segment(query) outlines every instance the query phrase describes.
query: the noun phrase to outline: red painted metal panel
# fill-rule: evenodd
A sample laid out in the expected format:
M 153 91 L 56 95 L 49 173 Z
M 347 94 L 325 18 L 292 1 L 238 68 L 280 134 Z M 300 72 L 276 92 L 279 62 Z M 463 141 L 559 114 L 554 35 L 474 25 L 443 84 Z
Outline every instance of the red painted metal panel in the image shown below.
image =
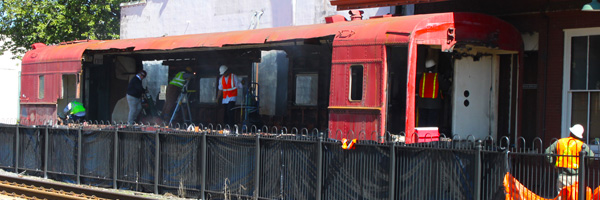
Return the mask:
M 56 120 L 56 105 L 44 104 L 27 104 L 25 105 L 21 105 L 20 122 L 18 123 L 25 125 L 35 125 L 44 124 L 47 122 Z
M 372 44 L 396 44 L 409 43 L 409 63 L 407 89 L 406 130 L 408 143 L 416 142 L 409 139 L 414 135 L 415 109 L 416 57 L 417 59 L 416 44 L 441 45 L 443 50 L 450 50 L 458 43 L 475 45 L 520 52 L 521 41 L 520 34 L 509 24 L 494 17 L 479 14 L 467 13 L 448 13 L 439 14 L 420 16 L 414 18 L 408 17 L 403 20 L 385 22 L 390 28 L 385 29 L 385 35 L 381 36 L 380 31 L 373 31 L 380 26 L 353 29 L 354 32 L 362 32 L 370 29 L 376 37 Z M 342 34 L 337 34 L 334 43 L 330 101 L 330 107 L 344 107 L 349 110 L 358 109 L 352 107 L 378 107 L 382 110 L 375 119 L 381 120 L 380 125 L 385 125 L 385 81 L 386 74 L 382 74 L 385 70 L 385 53 L 369 54 L 378 50 L 367 47 L 356 40 L 346 40 L 352 36 L 337 40 Z M 348 78 L 349 65 L 344 63 L 364 63 L 366 67 L 364 80 L 366 84 L 364 101 L 359 104 L 347 102 L 348 90 Z M 366 116 L 348 115 L 339 110 L 330 111 L 330 129 L 348 131 L 349 126 L 341 122 L 354 121 L 359 118 L 369 116 L 371 114 L 362 113 Z M 375 131 L 384 132 L 385 128 L 378 129 L 374 127 L 364 126 L 366 133 Z M 340 86 L 345 86 L 343 90 L 339 90 Z M 369 122 L 351 122 L 360 124 Z M 348 45 L 361 45 L 351 47 Z M 383 62 L 377 62 L 373 60 L 380 60 Z M 376 65 L 380 67 L 370 67 Z
M 82 53 L 88 45 L 96 41 L 65 45 L 47 46 L 36 44 L 36 48 L 27 52 L 22 60 L 21 87 L 21 93 L 20 98 L 21 104 L 44 104 L 55 104 L 60 94 L 62 86 L 62 74 L 74 74 L 79 72 L 81 68 Z M 40 99 L 38 95 L 39 89 L 39 79 L 40 75 L 44 75 L 44 98 Z
M 240 31 L 221 33 L 200 34 L 151 38 L 104 41 L 96 41 L 84 43 L 43 47 L 27 52 L 23 61 L 22 77 L 23 88 L 22 104 L 54 104 L 60 92 L 60 73 L 76 73 L 80 70 L 82 53 L 86 50 L 106 50 L 117 49 L 129 51 L 165 50 L 210 47 L 221 47 L 230 45 L 259 44 L 329 36 L 334 36 L 332 56 L 330 107 L 343 107 L 339 110 L 330 109 L 330 129 L 335 130 L 365 130 L 365 132 L 384 131 L 385 117 L 385 92 L 386 68 L 385 45 L 406 44 L 410 45 L 409 54 L 407 90 L 407 109 L 406 134 L 414 133 L 414 104 L 416 61 L 416 44 L 441 45 L 443 50 L 451 50 L 458 42 L 521 52 L 521 35 L 511 25 L 491 16 L 471 13 L 438 13 L 434 14 L 394 17 L 348 22 Z M 348 102 L 349 87 L 349 67 L 353 64 L 363 64 L 365 68 L 363 101 L 356 103 Z M 41 73 L 55 74 L 57 76 L 49 75 L 46 81 L 46 94 L 44 99 L 31 98 L 37 96 L 37 78 Z M 349 109 L 344 107 L 362 107 L 358 111 L 354 108 Z
M 391 43 L 407 43 L 410 34 L 413 30 L 414 26 L 422 20 L 437 15 L 451 15 L 451 13 L 445 13 L 441 14 L 419 15 L 411 16 L 374 19 L 370 20 L 299 26 L 239 31 L 220 33 L 197 34 L 151 38 L 133 39 L 103 41 L 93 44 L 88 47 L 89 50 L 130 49 L 134 51 L 153 50 L 166 50 L 207 47 L 220 47 L 230 45 L 255 44 L 260 44 L 272 42 L 279 42 L 299 39 L 314 38 L 335 35 L 334 45 L 357 45 Z
M 463 41 L 489 41 L 488 35 L 477 33 L 482 31 L 472 32 L 471 26 L 484 26 L 488 29 L 498 27 L 493 30 L 505 31 L 507 24 L 493 17 L 474 13 L 438 13 L 432 14 L 384 18 L 358 21 L 287 27 L 217 33 L 185 35 L 151 38 L 99 41 L 67 45 L 51 46 L 30 51 L 23 60 L 24 66 L 29 63 L 61 61 L 72 61 L 79 60 L 84 49 L 93 50 L 130 49 L 134 51 L 151 50 L 167 50 L 187 48 L 212 47 L 220 47 L 229 45 L 256 44 L 285 41 L 297 39 L 321 37 L 335 35 L 334 46 L 377 44 L 405 44 L 409 42 L 409 37 L 417 31 L 421 33 L 417 42 L 424 43 L 439 44 L 443 41 L 447 41 L 446 28 L 455 23 L 461 23 L 458 27 L 470 26 L 464 30 L 457 30 L 456 38 Z M 495 43 L 508 41 L 503 34 L 498 34 L 501 38 Z
M 349 136 L 354 138 L 374 140 L 381 136 L 384 131 L 384 113 L 382 109 L 383 101 L 385 92 L 382 88 L 383 82 L 384 53 L 385 49 L 383 45 L 371 45 L 349 46 L 334 46 L 332 62 L 333 61 L 330 94 L 330 130 L 339 130 L 348 134 L 349 131 L 356 131 L 357 136 Z M 359 65 L 363 66 L 362 100 L 358 101 L 350 101 L 350 67 L 354 65 Z
M 415 26 L 415 30 L 411 36 L 408 64 L 407 103 L 406 116 L 406 143 L 413 143 L 414 134 L 415 118 L 415 95 L 417 52 L 416 49 L 417 44 L 422 44 L 441 45 L 443 50 L 450 50 L 456 44 L 469 44 L 518 52 L 521 57 L 522 53 L 522 40 L 519 32 L 511 25 L 494 17 L 481 14 L 469 13 L 454 13 L 450 15 L 437 15 L 422 21 Z
M 378 141 L 378 135 L 373 132 L 380 129 L 380 120 L 378 112 L 369 111 L 361 110 L 330 110 L 330 127 L 335 127 L 335 129 L 331 129 L 330 138 L 337 139 L 347 138 L 363 140 L 369 140 Z

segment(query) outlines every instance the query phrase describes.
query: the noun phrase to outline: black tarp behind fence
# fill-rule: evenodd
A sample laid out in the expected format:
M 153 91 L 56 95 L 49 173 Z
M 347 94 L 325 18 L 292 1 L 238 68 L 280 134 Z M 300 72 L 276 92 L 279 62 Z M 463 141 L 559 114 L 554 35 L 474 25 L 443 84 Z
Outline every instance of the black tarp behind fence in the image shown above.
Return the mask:
M 223 134 L 224 130 L 211 131 L 202 127 L 198 133 L 150 126 L 130 127 L 119 125 L 68 128 L 64 127 L 0 125 L 0 168 L 13 172 L 46 177 L 65 182 L 154 193 L 169 193 L 187 197 L 213 199 L 249 198 L 274 199 L 504 199 L 503 177 L 509 171 L 527 187 L 537 194 L 550 197 L 556 193 L 553 166 L 543 161 L 547 155 L 536 152 L 509 151 L 509 148 L 472 141 L 458 141 L 407 145 L 402 143 L 382 141 L 360 141 L 353 150 L 342 150 L 340 141 L 317 136 L 327 135 L 328 131 L 303 131 L 299 134 L 263 134 L 269 132 L 242 134 Z M 597 186 L 600 182 L 598 176 L 600 168 L 597 160 L 590 156 L 586 165 L 587 173 L 591 178 L 586 181 L 591 186 Z

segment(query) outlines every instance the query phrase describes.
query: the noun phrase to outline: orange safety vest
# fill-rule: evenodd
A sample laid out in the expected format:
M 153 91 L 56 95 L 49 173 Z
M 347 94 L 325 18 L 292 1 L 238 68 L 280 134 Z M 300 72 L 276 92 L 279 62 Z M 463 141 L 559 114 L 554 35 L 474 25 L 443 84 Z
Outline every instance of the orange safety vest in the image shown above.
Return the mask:
M 233 78 L 233 74 L 230 74 L 228 77 L 229 77 L 229 81 L 225 81 L 227 77 L 224 76 L 222 77 L 221 81 L 223 92 L 223 98 L 236 97 L 237 95 L 237 87 L 235 87 L 234 79 Z
M 438 73 L 423 73 L 423 75 L 420 84 L 419 96 L 422 98 L 436 98 L 438 97 L 439 85 L 437 78 L 438 77 Z
M 557 144 L 557 148 L 558 158 L 556 163 L 556 167 L 568 168 L 577 169 L 579 168 L 579 153 L 582 148 L 583 142 L 579 140 L 572 137 L 564 138 L 558 140 Z

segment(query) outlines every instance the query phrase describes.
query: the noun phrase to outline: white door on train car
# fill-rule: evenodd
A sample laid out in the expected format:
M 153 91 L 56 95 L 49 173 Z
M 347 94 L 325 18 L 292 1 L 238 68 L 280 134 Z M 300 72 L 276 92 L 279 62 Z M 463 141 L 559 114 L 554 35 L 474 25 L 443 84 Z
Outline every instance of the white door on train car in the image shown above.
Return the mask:
M 497 128 L 497 112 L 498 78 L 499 70 L 497 56 L 482 56 L 475 62 L 472 56 L 454 60 L 454 74 L 452 131 L 454 136 L 459 136 L 463 139 L 471 135 L 478 139 L 484 139 L 489 136 L 495 137 Z

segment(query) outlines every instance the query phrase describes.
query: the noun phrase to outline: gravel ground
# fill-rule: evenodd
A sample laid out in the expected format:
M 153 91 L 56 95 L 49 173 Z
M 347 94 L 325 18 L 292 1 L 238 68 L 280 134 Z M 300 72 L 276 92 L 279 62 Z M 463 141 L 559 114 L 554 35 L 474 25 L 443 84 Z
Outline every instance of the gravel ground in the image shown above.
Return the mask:
M 150 193 L 145 193 L 126 190 L 111 189 L 105 188 L 101 188 L 92 186 L 72 184 L 69 183 L 59 182 L 68 185 L 84 187 L 89 188 L 94 188 L 99 190 L 110 191 L 118 193 L 122 193 L 126 194 L 146 197 L 155 199 L 168 200 L 166 199 L 173 200 L 188 200 L 188 198 L 179 198 L 172 194 L 159 195 Z M 0 175 L 16 177 L 20 177 L 34 180 L 52 182 L 56 183 L 57 181 L 51 179 L 47 179 L 39 177 L 34 176 L 22 175 L 10 172 L 5 171 L 1 169 L 0 170 Z M 9 197 L 0 195 L 0 199 L 4 200 L 5 199 L 18 199 L 20 198 Z

